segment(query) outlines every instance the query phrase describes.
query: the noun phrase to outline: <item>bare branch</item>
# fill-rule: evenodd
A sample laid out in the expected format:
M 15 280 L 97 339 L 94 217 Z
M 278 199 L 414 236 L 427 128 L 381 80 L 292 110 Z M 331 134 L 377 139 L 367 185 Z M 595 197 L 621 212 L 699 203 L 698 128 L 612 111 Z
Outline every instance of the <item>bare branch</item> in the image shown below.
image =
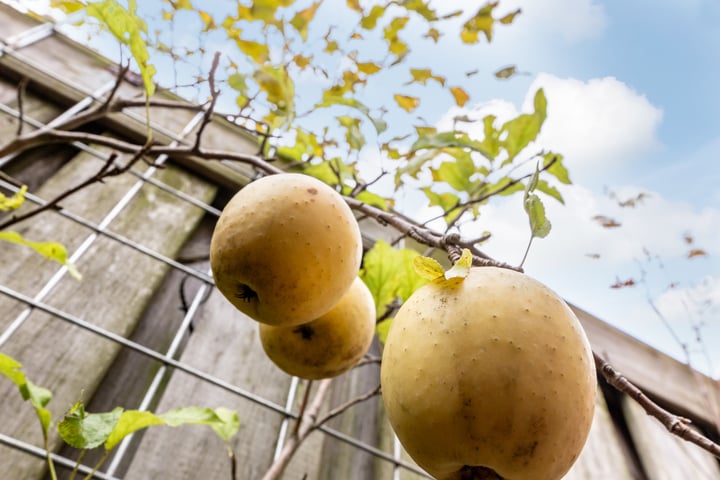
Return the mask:
M 673 414 L 653 402 L 649 397 L 605 360 L 593 351 L 594 359 L 598 370 L 609 384 L 619 391 L 626 394 L 641 406 L 647 414 L 654 417 L 662 423 L 669 432 L 685 440 L 694 444 L 720 458 L 720 446 L 716 443 L 690 427 L 691 420 Z
M 20 81 L 17 88 L 17 100 L 19 116 L 18 117 L 18 124 L 16 134 L 18 137 L 22 135 L 22 133 L 24 122 L 24 100 L 27 87 L 29 81 L 27 77 L 23 77 Z

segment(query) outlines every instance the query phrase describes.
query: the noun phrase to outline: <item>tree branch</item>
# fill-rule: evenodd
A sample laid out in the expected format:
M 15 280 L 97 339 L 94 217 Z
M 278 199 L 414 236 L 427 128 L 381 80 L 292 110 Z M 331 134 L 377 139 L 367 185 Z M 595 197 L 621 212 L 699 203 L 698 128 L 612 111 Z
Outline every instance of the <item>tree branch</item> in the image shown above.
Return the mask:
M 691 420 L 673 414 L 659 406 L 637 387 L 598 354 L 593 352 L 596 368 L 608 383 L 619 391 L 626 394 L 641 406 L 647 414 L 659 420 L 669 432 L 704 449 L 720 459 L 720 446 L 716 443 L 690 427 Z

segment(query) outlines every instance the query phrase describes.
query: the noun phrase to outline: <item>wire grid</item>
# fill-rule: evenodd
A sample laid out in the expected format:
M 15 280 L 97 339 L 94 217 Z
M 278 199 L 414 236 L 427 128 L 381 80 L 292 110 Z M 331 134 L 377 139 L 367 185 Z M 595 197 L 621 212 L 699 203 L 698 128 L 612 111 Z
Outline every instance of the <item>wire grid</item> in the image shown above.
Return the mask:
M 35 296 L 31 297 L 0 284 L 0 293 L 23 303 L 26 307 L 0 335 L 0 349 L 24 323 L 32 311 L 39 310 L 161 363 L 162 367 L 156 373 L 141 402 L 140 409 L 147 409 L 157 396 L 164 377 L 170 369 L 179 370 L 248 400 L 282 416 L 283 420 L 277 436 L 274 458 L 278 457 L 283 446 L 290 421 L 298 417 L 292 410 L 299 383 L 297 377 L 291 380 L 284 406 L 280 405 L 192 366 L 177 359 L 182 341 L 187 335 L 204 297 L 214 285 L 210 272 L 204 272 L 178 262 L 137 242 L 108 230 L 113 221 L 144 185 L 150 185 L 204 210 L 206 214 L 216 217 L 221 213 L 218 209 L 154 178 L 154 172 L 168 159 L 160 155 L 155 161 L 156 165 L 142 172 L 132 169 L 127 173 L 138 178 L 126 193 L 98 224 L 64 209 L 54 210 L 60 215 L 86 228 L 90 233 L 71 254 L 68 261 L 76 263 L 99 237 L 105 237 L 137 251 L 201 281 L 201 286 L 195 295 L 167 350 L 163 352 L 154 350 L 45 303 L 44 299 L 68 272 L 67 267 L 60 267 Z M 426 476 L 419 468 L 401 459 L 399 444 L 395 437 L 393 452 L 389 453 L 344 433 L 323 425 L 319 428 L 324 434 L 393 464 L 393 478 L 398 478 L 402 469 Z M 57 33 L 59 24 L 42 24 L 13 37 L 0 46 L 0 56 L 11 55 L 22 58 L 19 50 Z M 50 128 L 99 101 L 113 86 L 114 82 L 104 85 L 92 93 L 77 85 L 70 86 L 88 95 L 46 125 L 23 114 L 22 120 L 34 128 Z M 117 448 L 111 463 L 104 472 L 94 472 L 93 478 L 121 480 L 115 474 L 127 451 L 131 440 L 128 436 Z M 33 456 L 45 458 L 46 450 L 1 433 L 0 443 Z M 201 111 L 185 127 L 179 136 L 153 124 L 154 129 L 172 138 L 175 145 L 181 144 L 203 118 Z M 71 145 L 105 162 L 109 155 L 77 140 Z M 51 458 L 60 465 L 74 467 L 75 460 L 53 453 Z M 18 119 L 21 112 L 0 103 L 1 112 Z M 26 199 L 37 205 L 45 204 L 46 200 L 27 192 Z M 14 193 L 19 190 L 15 185 L 0 179 L 0 187 Z M 0 169 L 8 164 L 15 156 L 0 157 Z M 33 64 L 35 68 L 57 77 L 59 73 L 43 70 L 41 65 Z M 86 474 L 91 473 L 91 468 L 81 464 L 79 471 Z M 71 16 L 65 22 L 73 21 Z

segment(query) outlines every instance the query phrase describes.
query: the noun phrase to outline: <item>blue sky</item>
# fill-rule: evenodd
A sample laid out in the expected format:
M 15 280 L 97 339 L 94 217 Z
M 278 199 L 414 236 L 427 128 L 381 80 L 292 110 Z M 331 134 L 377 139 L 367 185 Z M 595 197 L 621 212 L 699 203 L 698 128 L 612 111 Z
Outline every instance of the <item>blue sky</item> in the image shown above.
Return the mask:
M 535 147 L 553 149 L 564 154 L 574 185 L 562 189 L 567 205 L 545 201 L 554 228 L 549 237 L 535 241 L 525 269 L 573 303 L 683 361 L 687 358 L 675 337 L 686 343 L 693 366 L 720 377 L 720 296 L 720 166 L 720 96 L 716 90 L 720 82 L 720 28 L 720 4 L 712 0 L 618 2 L 594 0 L 500 0 L 499 13 L 523 8 L 513 25 L 496 29 L 492 45 L 469 49 L 459 41 L 451 23 L 445 27 L 445 38 L 451 41 L 445 49 L 415 49 L 406 61 L 412 66 L 431 67 L 435 72 L 457 80 L 472 96 L 465 108 L 450 108 L 446 97 L 425 95 L 416 113 L 431 125 L 448 126 L 453 115 L 464 114 L 478 118 L 490 113 L 506 119 L 528 109 L 535 91 L 542 86 L 548 99 L 548 117 Z M 498 259 L 517 263 L 524 252 L 528 230 L 519 197 L 487 207 L 476 224 L 464 228 L 468 235 L 490 229 L 495 234 L 485 250 Z M 504 80 L 495 79 L 490 73 L 511 63 L 527 74 Z M 394 92 L 384 87 L 367 88 L 363 93 L 369 104 Z M 447 0 L 434 2 L 443 12 L 480 3 Z M 337 18 L 332 9 L 320 9 L 317 22 L 339 23 L 350 17 Z M 610 289 L 615 280 L 640 279 L 645 271 L 645 282 L 630 288 Z M 602 214 L 621 222 L 619 229 L 602 228 L 593 216 Z M 647 194 L 637 208 L 622 208 L 609 192 L 621 200 Z M 405 208 L 422 217 L 437 213 L 417 205 L 411 195 Z M 324 79 L 310 76 L 299 81 L 297 89 L 322 87 Z M 371 151 L 360 158 L 371 169 L 384 161 Z M 319 125 L 335 121 L 319 113 L 306 121 Z M 198 39 L 178 28 L 175 39 L 192 43 Z M 205 48 L 229 50 L 219 39 L 205 42 Z M 211 11 L 228 2 L 205 1 L 201 6 Z M 425 31 L 409 29 L 403 35 L 408 42 Z M 708 255 L 686 258 L 692 248 L 702 249 Z M 653 303 L 673 330 L 667 328 L 649 303 Z M 402 122 L 408 118 L 391 114 L 387 120 Z M 476 126 L 468 126 L 473 134 L 480 135 Z M 465 76 L 471 69 L 480 71 L 477 75 Z M 19 2 L 35 6 L 46 2 Z M 702 342 L 695 341 L 698 326 Z M 371 55 L 367 46 L 359 54 Z M 397 85 L 408 79 L 396 78 Z

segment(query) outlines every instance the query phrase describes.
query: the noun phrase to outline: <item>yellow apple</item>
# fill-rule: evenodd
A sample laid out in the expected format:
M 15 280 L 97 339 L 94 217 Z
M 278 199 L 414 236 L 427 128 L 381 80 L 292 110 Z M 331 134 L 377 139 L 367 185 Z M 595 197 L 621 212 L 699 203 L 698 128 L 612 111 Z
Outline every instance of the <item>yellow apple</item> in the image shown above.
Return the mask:
M 359 362 L 367 351 L 373 339 L 375 328 L 375 305 L 372 295 L 362 280 L 357 277 L 351 287 L 338 303 L 328 312 L 315 320 L 298 326 L 273 326 L 259 323 L 259 333 L 262 345 L 268 357 L 281 369 L 289 374 L 307 379 L 317 379 L 334 377 L 348 370 Z
M 229 201 L 217 222 L 211 239 L 210 261 L 215 283 L 224 296 L 238 309 L 257 321 L 275 325 L 295 325 L 305 323 L 321 316 L 333 307 L 347 291 L 358 274 L 362 253 L 362 241 L 359 226 L 352 212 L 341 196 L 327 184 L 307 175 L 288 173 L 267 176 L 248 184 Z
M 381 367 L 382 395 L 389 421 L 406 451 L 425 470 L 439 480 L 482 479 L 530 480 L 559 480 L 570 469 L 584 446 L 593 418 L 596 393 L 596 376 L 591 349 L 580 323 L 565 302 L 546 286 L 530 277 L 510 270 L 491 267 L 473 267 L 466 278 L 430 283 L 416 291 L 402 306 L 392 323 L 383 352 Z

